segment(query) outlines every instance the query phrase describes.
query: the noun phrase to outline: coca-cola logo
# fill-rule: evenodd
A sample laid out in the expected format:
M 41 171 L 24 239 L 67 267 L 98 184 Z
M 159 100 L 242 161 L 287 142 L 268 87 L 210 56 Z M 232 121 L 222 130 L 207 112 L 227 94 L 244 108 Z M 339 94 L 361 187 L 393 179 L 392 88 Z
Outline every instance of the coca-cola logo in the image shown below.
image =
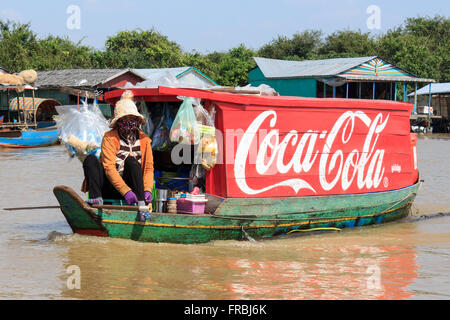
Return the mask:
M 372 119 L 361 111 L 348 111 L 342 114 L 335 122 L 330 131 L 324 130 L 318 132 L 311 129 L 302 134 L 294 129 L 290 131 L 281 139 L 278 128 L 276 129 L 278 117 L 274 110 L 267 110 L 257 116 L 244 133 L 240 141 L 235 155 L 234 172 L 235 180 L 241 191 L 249 195 L 257 195 L 277 188 L 286 187 L 292 189 L 296 194 L 305 189 L 315 194 L 319 192 L 312 185 L 320 186 L 324 191 L 331 191 L 339 184 L 344 191 L 354 184 L 360 189 L 368 189 L 377 188 L 382 181 L 385 173 L 383 162 L 385 150 L 376 148 L 380 134 L 385 128 L 388 122 L 389 113 L 384 120 L 381 112 Z M 315 175 L 305 175 L 313 169 L 318 170 L 319 184 L 309 181 L 305 178 L 291 178 L 258 188 L 249 186 L 246 176 L 247 166 L 255 165 L 255 172 L 262 177 L 269 174 L 282 176 L 288 172 L 311 177 Z M 255 142 L 263 124 L 268 124 L 270 129 L 257 147 L 256 160 L 254 164 L 250 164 L 249 157 L 250 146 Z M 353 144 L 352 139 L 356 125 L 361 125 L 357 122 L 362 122 L 362 127 L 367 130 L 362 144 Z M 285 154 L 288 146 L 296 148 L 291 159 L 285 159 Z M 346 153 L 335 145 L 345 146 Z M 274 173 L 269 172 L 275 167 Z

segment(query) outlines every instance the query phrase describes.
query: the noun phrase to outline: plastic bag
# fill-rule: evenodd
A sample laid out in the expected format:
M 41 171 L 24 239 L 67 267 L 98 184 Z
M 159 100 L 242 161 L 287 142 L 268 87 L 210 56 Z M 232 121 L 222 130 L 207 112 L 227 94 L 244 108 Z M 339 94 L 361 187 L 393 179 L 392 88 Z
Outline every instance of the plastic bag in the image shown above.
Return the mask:
M 153 150 L 158 151 L 166 151 L 170 149 L 172 145 L 169 137 L 170 133 L 170 128 L 167 124 L 168 118 L 167 120 L 168 114 L 168 106 L 165 105 L 164 108 L 163 113 L 158 124 L 155 128 L 152 138 L 152 143 L 151 145 Z
M 96 104 L 90 105 L 83 101 L 83 105 L 78 110 L 77 106 L 55 106 L 59 115 L 56 119 L 59 137 L 61 141 L 65 144 L 71 157 L 77 157 L 82 163 L 88 154 L 94 154 L 99 158 L 101 143 L 105 132 L 109 130 L 109 124 Z
M 170 140 L 177 143 L 182 144 L 192 145 L 198 143 L 200 139 L 200 133 L 199 133 L 197 121 L 192 104 L 191 98 L 186 97 L 180 107 L 172 125 L 170 133 Z
M 211 112 L 209 112 L 201 105 L 199 101 L 196 101 L 197 103 L 195 107 L 194 107 L 197 119 L 199 123 L 200 140 L 197 151 L 197 154 L 201 155 L 201 164 L 204 169 L 209 171 L 216 165 L 217 161 L 218 147 L 215 135 L 214 116 L 215 118 L 215 108 L 213 105 L 211 108 Z

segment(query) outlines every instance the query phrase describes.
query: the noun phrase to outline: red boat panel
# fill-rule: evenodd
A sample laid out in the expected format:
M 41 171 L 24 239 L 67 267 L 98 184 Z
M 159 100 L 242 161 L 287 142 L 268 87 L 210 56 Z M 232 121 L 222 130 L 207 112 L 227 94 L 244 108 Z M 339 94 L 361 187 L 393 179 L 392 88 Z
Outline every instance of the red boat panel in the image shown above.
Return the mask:
M 290 97 L 258 96 L 213 92 L 205 90 L 170 88 L 161 87 L 157 89 L 133 89 L 136 98 L 154 102 L 159 97 L 189 96 L 204 99 L 206 105 L 213 103 L 216 107 L 216 124 L 219 147 L 219 162 L 207 175 L 206 192 L 224 197 L 275 197 L 349 194 L 375 192 L 399 189 L 413 184 L 418 180 L 417 157 L 415 150 L 417 137 L 409 132 L 412 104 L 380 100 L 324 99 Z M 120 98 L 123 90 L 108 92 L 111 102 Z

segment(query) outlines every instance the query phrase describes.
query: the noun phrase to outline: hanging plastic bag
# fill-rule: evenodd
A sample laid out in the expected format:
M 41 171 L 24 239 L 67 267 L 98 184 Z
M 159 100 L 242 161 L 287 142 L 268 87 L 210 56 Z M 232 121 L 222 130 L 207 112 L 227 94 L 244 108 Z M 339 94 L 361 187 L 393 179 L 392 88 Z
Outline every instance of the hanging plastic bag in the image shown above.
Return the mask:
M 168 106 L 164 106 L 164 108 L 163 113 L 157 126 L 155 127 L 154 132 L 152 138 L 152 149 L 156 151 L 165 151 L 169 150 L 172 145 L 169 137 L 170 133 L 170 129 L 167 125 L 167 119 L 168 111 L 166 111 L 167 107 Z
M 215 118 L 215 109 L 213 106 L 210 113 L 201 105 L 199 101 L 196 101 L 196 106 L 194 107 L 197 119 L 199 123 L 199 130 L 201 138 L 198 146 L 197 153 L 201 155 L 201 164 L 204 169 L 209 171 L 216 165 L 217 161 L 218 147 L 215 135 L 214 116 Z
M 56 120 L 60 140 L 65 144 L 71 157 L 77 157 L 82 163 L 88 154 L 94 154 L 99 158 L 101 143 L 105 132 L 109 130 L 108 122 L 103 115 L 96 103 L 89 105 L 83 101 L 83 105 L 78 108 L 75 106 L 57 106 L 56 109 L 59 115 Z
M 170 133 L 170 140 L 175 143 L 191 145 L 199 143 L 200 137 L 197 121 L 192 104 L 191 98 L 186 97 L 180 107 L 172 125 Z

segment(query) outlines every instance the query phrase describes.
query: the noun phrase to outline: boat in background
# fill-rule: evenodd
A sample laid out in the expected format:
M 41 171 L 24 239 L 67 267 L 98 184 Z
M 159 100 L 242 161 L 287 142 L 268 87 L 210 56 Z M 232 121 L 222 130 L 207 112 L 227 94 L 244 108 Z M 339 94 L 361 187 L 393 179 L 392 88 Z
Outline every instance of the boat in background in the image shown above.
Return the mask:
M 17 113 L 19 121 L 4 123 L 0 126 L 0 147 L 17 148 L 43 147 L 52 145 L 57 143 L 58 139 L 58 131 L 53 116 L 57 114 L 55 107 L 61 105 L 59 102 L 53 99 L 47 99 L 26 97 L 18 98 L 11 99 L 8 111 Z M 23 122 L 19 119 L 23 117 Z

